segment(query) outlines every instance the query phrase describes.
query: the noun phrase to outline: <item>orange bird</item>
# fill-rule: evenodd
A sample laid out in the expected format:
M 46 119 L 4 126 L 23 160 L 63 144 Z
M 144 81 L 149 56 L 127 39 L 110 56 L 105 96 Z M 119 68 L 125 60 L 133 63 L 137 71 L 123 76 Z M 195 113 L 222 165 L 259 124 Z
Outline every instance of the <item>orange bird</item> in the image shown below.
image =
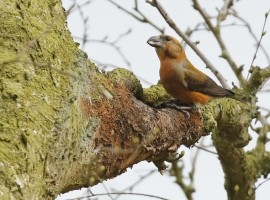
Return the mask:
M 206 104 L 211 100 L 216 97 L 230 97 L 234 98 L 234 93 L 231 91 L 223 88 L 216 84 L 212 79 L 202 72 L 193 66 L 187 58 L 183 49 L 178 40 L 170 36 L 166 35 L 160 35 L 158 36 L 154 36 L 148 39 L 147 43 L 155 48 L 158 56 L 160 60 L 160 80 L 165 89 L 170 95 L 174 97 L 178 100 L 184 103 L 190 104 Z

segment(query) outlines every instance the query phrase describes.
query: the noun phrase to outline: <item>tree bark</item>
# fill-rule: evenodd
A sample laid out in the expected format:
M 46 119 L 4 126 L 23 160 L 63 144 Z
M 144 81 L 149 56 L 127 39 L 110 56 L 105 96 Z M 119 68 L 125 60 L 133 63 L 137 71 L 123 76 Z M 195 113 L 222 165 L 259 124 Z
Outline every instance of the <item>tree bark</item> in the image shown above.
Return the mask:
M 1 3 L 1 49 L 0 54 L 1 64 L 1 103 L 0 168 L 1 172 L 0 181 L 0 193 L 1 199 L 53 199 L 60 193 L 95 184 L 105 179 L 119 175 L 127 168 L 142 160 L 158 160 L 176 150 L 182 144 L 189 146 L 197 141 L 203 133 L 201 124 L 200 115 L 196 112 L 190 114 L 191 120 L 186 118 L 182 113 L 175 110 L 164 109 L 158 110 L 146 105 L 139 99 L 142 95 L 142 89 L 136 78 L 130 73 L 124 70 L 115 71 L 109 75 L 100 73 L 97 69 L 88 59 L 86 54 L 79 49 L 73 41 L 66 26 L 66 17 L 60 1 L 12 1 L 6 0 Z

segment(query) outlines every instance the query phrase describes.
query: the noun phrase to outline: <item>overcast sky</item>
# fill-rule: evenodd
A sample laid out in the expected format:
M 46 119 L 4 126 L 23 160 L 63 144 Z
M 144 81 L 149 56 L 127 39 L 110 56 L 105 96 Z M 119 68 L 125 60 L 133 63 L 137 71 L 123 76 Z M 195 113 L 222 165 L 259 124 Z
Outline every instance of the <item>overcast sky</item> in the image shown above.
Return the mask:
M 145 43 L 150 36 L 161 34 L 148 24 L 140 23 L 117 8 L 106 0 L 92 0 L 90 4 L 82 8 L 84 17 L 88 16 L 88 22 L 87 37 L 92 40 L 83 47 L 89 58 L 100 63 L 107 63 L 113 65 L 107 69 L 111 69 L 116 66 L 130 69 L 141 79 L 144 86 L 148 87 L 149 83 L 154 84 L 159 80 L 158 69 L 159 71 L 159 61 L 153 48 Z M 181 190 L 174 182 L 174 177 L 169 177 L 166 171 L 163 176 L 158 173 L 152 163 L 143 162 L 136 165 L 126 173 L 122 175 L 91 188 L 94 193 L 102 193 L 106 192 L 106 188 L 110 191 L 120 191 L 132 184 L 142 176 L 154 170 L 156 171 L 134 188 L 133 192 L 144 193 L 160 196 L 173 200 L 185 199 Z M 223 200 L 227 199 L 224 187 L 224 175 L 216 155 L 201 151 L 197 162 L 195 184 L 196 191 L 194 195 L 194 200 L 205 199 L 216 199 Z M 233 58 L 238 65 L 244 65 L 245 72 L 247 72 L 253 57 L 255 50 L 255 42 L 247 31 L 247 28 L 243 26 L 227 26 L 222 33 L 227 46 Z M 232 83 L 239 85 L 236 78 L 227 64 L 220 56 L 221 52 L 215 40 L 212 35 L 205 31 L 197 31 L 191 38 L 194 42 L 199 41 L 198 47 L 203 51 L 208 58 L 225 77 L 232 88 Z M 258 1 L 250 0 L 241 0 L 234 4 L 238 15 L 248 21 L 258 39 L 262 30 L 265 14 L 270 8 L 269 0 L 262 0 Z M 185 31 L 188 27 L 192 28 L 196 26 L 201 19 L 197 12 L 194 11 L 191 1 L 169 0 L 171 1 L 160 0 L 162 4 L 177 24 L 181 30 Z M 160 27 L 165 29 L 166 33 L 175 36 L 181 41 L 181 39 L 166 24 L 155 8 L 141 0 L 139 3 L 139 7 L 143 13 L 152 20 Z M 81 43 L 78 39 L 83 37 L 84 27 L 78 9 L 68 16 L 68 25 L 75 40 Z M 195 66 L 218 82 L 210 70 L 205 68 L 205 64 L 200 59 L 187 45 L 185 48 L 189 59 Z M 117 43 L 129 63 L 127 63 L 119 53 L 111 46 L 97 42 L 106 36 L 108 41 L 113 41 L 128 30 L 132 30 Z M 205 9 L 212 15 L 216 15 L 216 7 L 219 7 L 223 1 L 204 0 L 200 1 Z M 191 159 L 196 149 L 181 147 L 180 150 L 185 150 L 184 162 L 186 176 L 189 171 L 191 166 Z M 270 181 L 259 188 L 257 194 L 257 200 L 268 200 L 270 195 Z M 270 65 L 260 49 L 254 64 L 263 67 Z M 61 196 L 56 200 L 63 200 L 87 194 L 87 189 L 70 193 Z M 260 105 L 270 108 L 270 95 L 265 93 L 259 93 Z M 262 43 L 269 54 L 270 52 L 270 37 L 268 33 L 263 38 Z M 130 10 L 133 6 L 134 0 L 118 0 L 117 2 Z M 124 196 L 118 200 L 150 199 L 150 198 L 135 196 Z M 64 6 L 67 10 L 73 2 L 73 0 L 63 0 Z M 247 149 L 252 149 L 256 141 L 256 135 L 252 134 L 253 139 Z M 233 23 L 240 24 L 240 22 L 230 17 L 226 25 Z M 203 138 L 205 144 L 211 144 L 210 135 Z M 270 19 L 268 19 L 266 26 L 266 31 L 270 31 Z M 78 0 L 77 3 L 82 5 L 85 0 Z M 100 199 L 105 200 L 110 198 L 103 195 Z M 214 147 L 209 149 L 214 151 Z M 263 182 L 263 179 L 257 183 Z M 268 90 L 270 85 L 268 82 Z

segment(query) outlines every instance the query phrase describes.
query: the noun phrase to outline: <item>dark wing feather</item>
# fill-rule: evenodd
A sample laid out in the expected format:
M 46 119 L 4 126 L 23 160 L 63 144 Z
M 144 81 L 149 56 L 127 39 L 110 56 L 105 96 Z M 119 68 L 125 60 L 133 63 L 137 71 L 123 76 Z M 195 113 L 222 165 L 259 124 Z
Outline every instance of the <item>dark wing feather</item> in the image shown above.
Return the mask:
M 190 76 L 185 76 L 185 80 L 187 83 L 189 89 L 194 91 L 209 95 L 209 96 L 218 97 L 230 97 L 234 96 L 234 92 L 231 91 L 223 88 L 215 83 L 211 78 L 205 75 L 206 76 L 204 80 L 205 81 L 191 81 L 194 80 L 194 77 Z M 198 77 L 197 78 L 198 80 Z

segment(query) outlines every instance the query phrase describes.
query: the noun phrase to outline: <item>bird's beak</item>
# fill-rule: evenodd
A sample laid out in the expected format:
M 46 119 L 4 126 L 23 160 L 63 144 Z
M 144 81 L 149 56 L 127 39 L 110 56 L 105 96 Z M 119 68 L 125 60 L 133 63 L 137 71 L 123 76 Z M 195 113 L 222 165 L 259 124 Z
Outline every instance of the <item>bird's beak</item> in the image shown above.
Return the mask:
M 147 43 L 151 46 L 155 47 L 159 47 L 162 46 L 162 42 L 159 36 L 154 36 L 150 38 L 147 40 Z

